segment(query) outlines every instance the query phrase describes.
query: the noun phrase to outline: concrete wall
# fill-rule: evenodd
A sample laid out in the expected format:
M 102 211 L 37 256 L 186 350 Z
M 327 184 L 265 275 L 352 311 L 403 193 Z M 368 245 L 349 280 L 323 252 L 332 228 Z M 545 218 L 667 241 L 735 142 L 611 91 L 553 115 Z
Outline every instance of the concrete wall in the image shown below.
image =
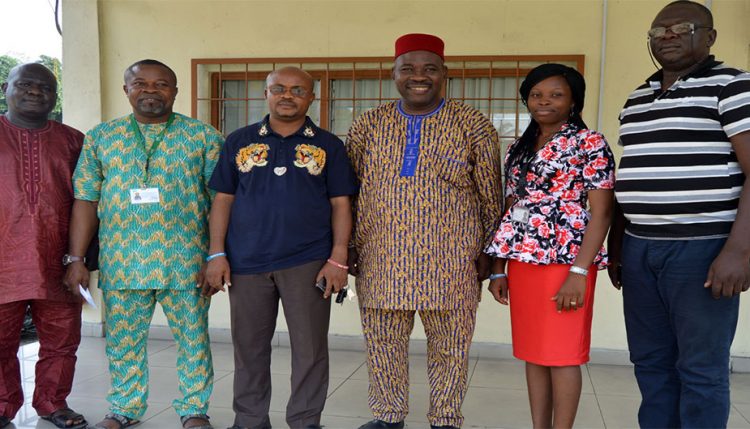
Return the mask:
M 175 106 L 177 111 L 190 113 L 190 62 L 191 58 L 391 56 L 395 38 L 407 32 L 426 32 L 440 35 L 445 40 L 447 55 L 583 54 L 588 91 L 584 116 L 587 122 L 607 135 L 613 146 L 617 140 L 617 116 L 627 94 L 655 70 L 646 51 L 646 33 L 655 14 L 669 1 L 639 0 L 603 0 L 389 1 L 333 1 L 311 0 L 240 1 L 198 0 L 193 1 L 67 0 L 63 3 L 64 25 L 65 120 L 85 130 L 97 122 L 126 114 L 131 110 L 122 91 L 122 73 L 125 67 L 139 58 L 154 58 L 165 62 L 176 70 L 181 88 Z M 713 53 L 730 64 L 750 68 L 750 0 L 715 0 L 711 2 L 719 37 Z M 592 348 L 626 350 L 620 293 L 612 287 L 603 271 L 597 286 Z M 486 292 L 479 310 L 475 341 L 485 343 L 510 343 L 508 308 L 497 305 Z M 356 302 L 332 309 L 331 333 L 342 335 L 361 335 Z M 211 326 L 221 330 L 229 327 L 227 295 L 216 295 L 211 310 Z M 733 354 L 750 357 L 750 329 L 743 328 L 748 318 L 742 316 Z M 86 312 L 87 322 L 100 322 L 99 312 Z M 167 324 L 160 312 L 153 321 L 157 325 Z M 414 338 L 425 338 L 420 326 L 416 326 Z M 279 331 L 287 329 L 280 316 Z

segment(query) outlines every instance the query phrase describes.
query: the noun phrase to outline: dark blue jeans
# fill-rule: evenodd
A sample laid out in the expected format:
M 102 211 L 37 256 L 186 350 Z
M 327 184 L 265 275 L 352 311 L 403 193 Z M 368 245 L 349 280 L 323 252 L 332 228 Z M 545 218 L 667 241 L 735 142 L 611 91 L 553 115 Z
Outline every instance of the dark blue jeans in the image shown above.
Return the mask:
M 639 423 L 642 428 L 726 428 L 730 406 L 729 381 L 729 352 L 737 324 L 739 297 L 713 299 L 709 290 L 703 287 L 710 265 L 723 246 L 725 239 L 696 240 L 647 240 L 626 235 L 623 242 L 622 273 L 624 312 L 631 360 L 635 366 L 635 373 L 642 397 L 639 413 Z

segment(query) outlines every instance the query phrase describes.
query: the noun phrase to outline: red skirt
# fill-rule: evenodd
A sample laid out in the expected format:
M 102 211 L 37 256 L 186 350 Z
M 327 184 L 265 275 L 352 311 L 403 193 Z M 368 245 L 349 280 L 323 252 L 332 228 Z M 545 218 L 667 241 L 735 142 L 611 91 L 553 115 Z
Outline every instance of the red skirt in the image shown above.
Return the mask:
M 512 330 L 513 353 L 516 358 L 538 365 L 549 366 L 567 366 L 580 365 L 589 361 L 589 357 L 595 283 L 596 283 L 596 267 L 590 267 L 588 275 L 583 307 L 575 311 L 567 311 L 557 312 L 556 301 L 550 300 L 558 291 L 569 273 L 570 265 L 559 264 L 547 265 L 537 265 L 510 260 L 508 267 L 509 298 Z

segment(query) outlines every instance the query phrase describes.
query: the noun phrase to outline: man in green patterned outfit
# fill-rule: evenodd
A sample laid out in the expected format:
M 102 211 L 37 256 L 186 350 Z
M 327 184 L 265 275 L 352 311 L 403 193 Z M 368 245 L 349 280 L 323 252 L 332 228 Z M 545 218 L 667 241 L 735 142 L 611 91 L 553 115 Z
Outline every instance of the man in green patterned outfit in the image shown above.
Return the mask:
M 95 427 L 107 429 L 127 427 L 136 423 L 146 412 L 148 392 L 147 340 L 149 325 L 157 302 L 162 306 L 177 344 L 177 369 L 182 397 L 172 402 L 185 428 L 211 428 L 206 414 L 213 383 L 213 372 L 207 327 L 209 300 L 196 286 L 208 245 L 207 220 L 211 199 L 207 185 L 223 143 L 221 135 L 208 125 L 172 111 L 177 89 L 176 76 L 169 67 L 155 60 L 141 60 L 126 69 L 124 90 L 133 109 L 133 114 L 98 125 L 87 134 L 73 180 L 75 197 L 70 232 L 69 264 L 65 281 L 71 291 L 78 294 L 78 284 L 88 288 L 88 273 L 82 262 L 82 256 L 98 225 L 101 249 L 99 287 L 103 291 L 107 342 L 106 348 L 112 385 L 108 397 L 110 412 Z

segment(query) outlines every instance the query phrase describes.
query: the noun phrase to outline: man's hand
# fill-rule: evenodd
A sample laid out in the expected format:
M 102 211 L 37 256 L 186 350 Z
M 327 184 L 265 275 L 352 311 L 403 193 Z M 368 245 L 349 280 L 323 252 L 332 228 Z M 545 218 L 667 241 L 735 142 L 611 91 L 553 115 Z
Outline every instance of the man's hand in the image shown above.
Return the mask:
M 610 263 L 607 267 L 607 271 L 611 282 L 614 287 L 619 290 L 622 288 L 622 265 L 619 259 L 613 258 L 610 253 L 609 258 Z
M 67 266 L 67 269 L 63 280 L 63 284 L 72 295 L 80 297 L 79 284 L 88 290 L 90 273 L 82 261 L 76 261 Z
M 218 292 L 226 292 L 226 288 L 232 286 L 230 278 L 229 263 L 224 255 L 204 263 L 201 267 L 201 269 L 198 273 L 198 287 L 201 288 L 201 295 L 207 297 L 212 296 Z
M 496 301 L 504 305 L 508 305 L 508 286 L 507 277 L 502 277 L 502 278 L 491 280 L 488 288 L 490 292 Z
M 349 268 L 348 270 L 349 274 L 356 277 L 359 273 L 358 260 L 358 253 L 356 247 L 349 247 L 347 257 L 347 264 Z
M 707 278 L 704 287 L 711 288 L 711 295 L 716 299 L 723 297 L 729 298 L 747 290 L 750 286 L 750 262 L 747 256 L 741 252 L 725 246 L 713 262 L 709 270 Z
M 328 262 L 326 262 L 316 277 L 316 282 L 322 278 L 326 278 L 326 288 L 324 292 L 323 298 L 326 299 L 330 297 L 333 292 L 338 293 L 341 289 L 347 285 L 348 274 L 346 269 L 338 267 Z
M 202 289 L 202 295 L 207 297 L 211 296 L 220 291 L 226 291 L 226 287 L 231 287 L 230 267 L 226 256 L 221 256 L 213 259 L 203 266 L 199 275 L 199 280 L 198 284 Z
M 627 221 L 623 214 L 622 209 L 619 203 L 615 202 L 611 224 L 607 238 L 607 249 L 610 265 L 607 266 L 608 275 L 613 286 L 619 290 L 622 288 L 622 252 L 624 233 Z
M 477 259 L 475 263 L 476 264 L 476 268 L 478 275 L 478 281 L 481 282 L 489 278 L 491 265 L 492 262 L 490 256 L 482 252 Z

